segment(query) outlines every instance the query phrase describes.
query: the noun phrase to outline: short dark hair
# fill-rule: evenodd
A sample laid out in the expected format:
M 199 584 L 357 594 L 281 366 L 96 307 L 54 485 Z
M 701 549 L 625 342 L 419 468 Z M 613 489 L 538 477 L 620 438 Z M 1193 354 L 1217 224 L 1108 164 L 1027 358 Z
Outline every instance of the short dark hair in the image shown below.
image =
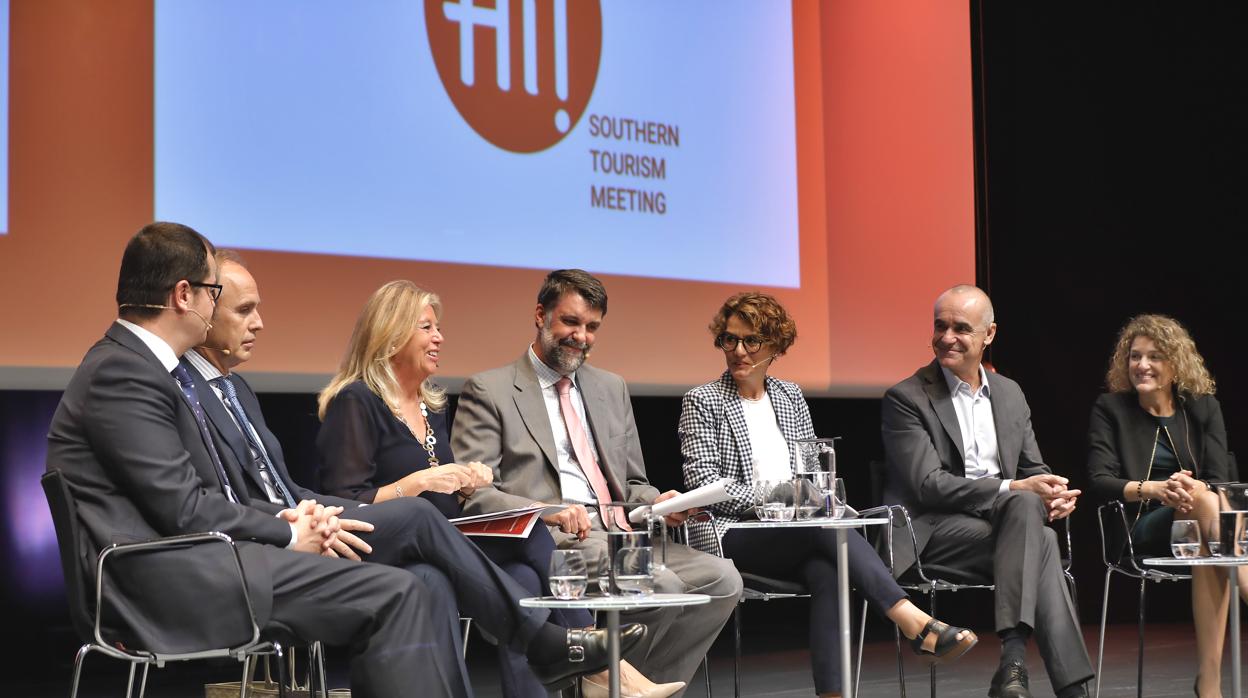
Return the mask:
M 602 282 L 586 271 L 579 269 L 563 269 L 550 272 L 546 277 L 538 294 L 537 303 L 545 309 L 548 315 L 566 292 L 577 292 L 591 308 L 601 311 L 605 317 L 607 310 L 607 294 Z
M 121 264 L 116 295 L 120 315 L 131 318 L 150 318 L 159 313 L 159 309 L 139 307 L 145 305 L 163 305 L 167 295 L 179 281 L 204 282 L 210 270 L 207 257 L 216 251 L 212 243 L 192 228 L 181 224 L 168 222 L 153 222 L 140 229 L 127 244 Z

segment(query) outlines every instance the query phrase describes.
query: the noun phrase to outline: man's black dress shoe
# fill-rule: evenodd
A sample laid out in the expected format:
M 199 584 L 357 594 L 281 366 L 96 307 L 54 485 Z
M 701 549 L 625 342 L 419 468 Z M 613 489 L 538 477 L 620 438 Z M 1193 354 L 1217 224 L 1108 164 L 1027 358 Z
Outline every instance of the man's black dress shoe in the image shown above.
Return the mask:
M 567 657 L 557 662 L 541 666 L 530 664 L 530 668 L 541 683 L 550 691 L 559 690 L 570 685 L 577 676 L 599 672 L 606 668 L 608 663 L 608 637 L 606 629 L 589 630 L 569 629 L 567 633 Z M 639 623 L 630 623 L 620 627 L 620 650 L 622 659 L 646 637 L 647 627 Z
M 1031 698 L 1027 668 L 1019 661 L 1012 661 L 998 668 L 992 679 L 988 696 L 992 698 Z

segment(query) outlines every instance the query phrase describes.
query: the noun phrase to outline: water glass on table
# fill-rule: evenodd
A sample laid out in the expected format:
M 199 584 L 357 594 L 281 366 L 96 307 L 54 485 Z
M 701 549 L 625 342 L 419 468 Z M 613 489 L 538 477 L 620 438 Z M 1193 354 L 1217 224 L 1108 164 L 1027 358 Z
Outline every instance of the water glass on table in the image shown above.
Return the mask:
M 615 563 L 616 584 L 622 594 L 628 596 L 646 596 L 652 594 L 654 590 L 653 548 L 649 546 L 623 548 L 617 552 Z
M 582 598 L 585 594 L 588 583 L 586 562 L 580 550 L 556 550 L 552 552 L 549 573 L 549 582 L 552 595 L 557 599 L 570 600 Z
M 756 501 L 755 512 L 759 521 L 791 521 L 795 515 L 794 488 L 794 480 L 774 480 L 772 481 L 761 481 L 756 484 Z
M 1198 522 L 1193 520 L 1174 520 L 1171 526 L 1171 547 L 1173 558 L 1194 558 L 1200 556 L 1201 538 Z

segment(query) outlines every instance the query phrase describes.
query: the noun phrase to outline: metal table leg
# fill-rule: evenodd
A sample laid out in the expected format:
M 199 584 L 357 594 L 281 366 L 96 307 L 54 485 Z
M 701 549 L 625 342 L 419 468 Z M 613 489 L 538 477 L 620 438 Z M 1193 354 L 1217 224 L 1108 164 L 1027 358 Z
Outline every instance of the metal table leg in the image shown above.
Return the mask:
M 620 698 L 620 625 L 619 610 L 607 610 L 608 646 L 609 698 Z
M 851 668 L 851 642 L 849 596 L 847 528 L 836 528 L 837 550 L 837 571 L 839 587 L 838 594 L 840 616 L 839 625 L 839 630 L 841 641 L 841 664 L 842 694 L 844 698 L 853 698 L 854 683 Z
M 1226 567 L 1229 579 L 1229 600 L 1231 636 L 1233 695 L 1237 698 L 1242 698 L 1241 671 L 1241 649 L 1239 597 L 1237 567 Z

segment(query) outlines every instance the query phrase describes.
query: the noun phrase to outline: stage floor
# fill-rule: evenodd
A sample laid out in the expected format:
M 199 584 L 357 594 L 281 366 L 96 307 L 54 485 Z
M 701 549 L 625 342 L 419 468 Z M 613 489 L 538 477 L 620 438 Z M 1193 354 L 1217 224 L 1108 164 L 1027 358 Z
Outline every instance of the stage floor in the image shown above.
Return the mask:
M 1196 663 L 1192 633 L 1189 625 L 1156 623 L 1149 625 L 1145 659 L 1145 695 L 1152 697 L 1190 696 Z M 758 645 L 775 645 L 766 638 L 746 638 L 742 677 L 743 696 L 797 697 L 814 695 L 806 651 L 800 650 L 765 652 Z M 980 644 L 954 665 L 938 668 L 938 696 L 984 696 L 998 657 L 999 642 L 982 634 Z M 1136 637 L 1134 625 L 1111 625 L 1107 640 L 1102 698 L 1134 697 L 1136 677 Z M 147 696 L 203 696 L 204 682 L 238 680 L 233 663 L 205 666 L 201 663 L 152 671 Z M 874 641 L 867 644 L 860 694 L 863 698 L 899 696 L 894 645 L 889 641 Z M 64 647 L 65 660 L 40 678 L 21 677 L 8 694 L 38 698 L 67 696 L 73 648 Z M 81 695 L 88 697 L 122 694 L 126 676 L 97 655 L 88 660 Z M 474 634 L 469 662 L 477 697 L 484 698 L 502 696 L 488 646 Z M 713 694 L 725 698 L 733 694 L 730 632 L 724 632 L 712 655 Z M 916 698 L 928 695 L 927 673 L 906 647 L 907 692 Z M 1032 693 L 1037 696 L 1054 695 L 1034 647 L 1029 656 Z M 1095 664 L 1097 627 L 1084 626 L 1085 639 Z M 701 671 L 687 694 L 692 698 L 706 695 Z M 336 666 L 331 669 L 331 686 L 346 684 L 345 672 Z M 1223 693 L 1230 697 L 1229 653 L 1224 661 Z M 414 687 L 413 696 L 424 695 L 418 687 Z

